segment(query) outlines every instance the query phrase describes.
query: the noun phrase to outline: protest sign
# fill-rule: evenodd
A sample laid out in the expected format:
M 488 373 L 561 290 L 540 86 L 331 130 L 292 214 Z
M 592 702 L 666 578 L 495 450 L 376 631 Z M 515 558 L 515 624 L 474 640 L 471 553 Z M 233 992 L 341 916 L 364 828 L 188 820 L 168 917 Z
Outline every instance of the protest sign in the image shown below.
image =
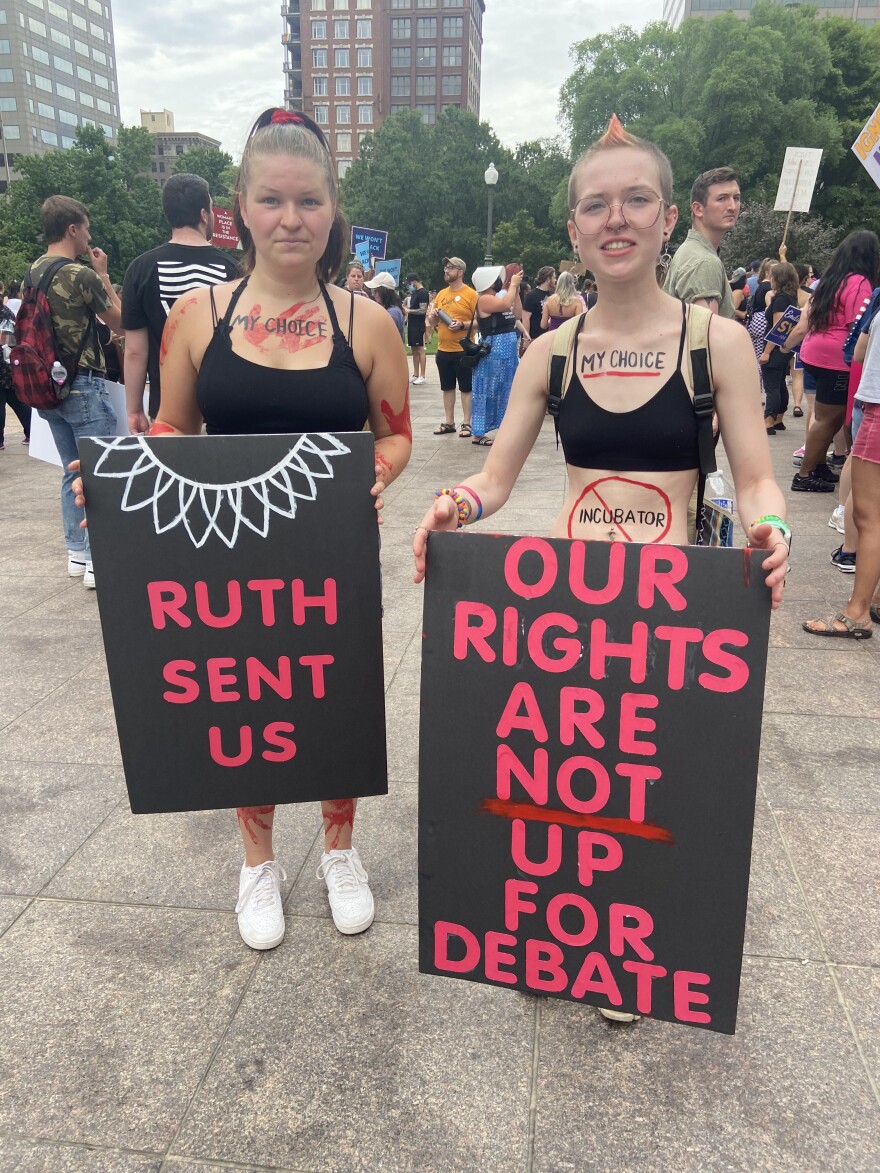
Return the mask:
M 269 804 L 386 793 L 386 779 L 378 533 L 371 487 L 375 480 L 372 436 L 365 433 L 134 438 L 80 441 L 101 622 L 121 750 L 132 810 L 136 813 Z
M 420 753 L 420 971 L 494 984 L 730 1033 L 735 1029 L 747 896 L 770 603 L 761 567 L 763 552 L 439 533 L 429 539 L 423 642 Z
M 779 321 L 765 334 L 765 340 L 780 346 L 784 345 L 789 335 L 800 320 L 801 312 L 800 308 L 795 306 L 788 306 Z
M 857 137 L 851 148 L 876 184 L 880 188 L 880 105 L 879 103 Z
M 379 230 L 356 226 L 352 226 L 351 231 L 350 246 L 352 254 L 359 256 L 357 245 L 366 245 L 369 257 L 380 260 L 384 260 L 386 256 L 388 232 L 384 230 Z
M 376 273 L 383 272 L 389 272 L 392 276 L 397 286 L 400 285 L 402 258 L 382 260 L 376 260 L 374 267 Z
M 213 210 L 214 220 L 214 229 L 211 242 L 214 246 L 230 248 L 240 248 L 240 241 L 235 226 L 232 211 L 214 206 Z
M 821 149 L 794 147 L 787 147 L 775 202 L 774 209 L 789 212 L 809 212 L 816 180 L 823 152 Z
M 60 467 L 62 462 L 57 450 L 52 432 L 49 424 L 36 410 L 31 413 L 31 441 L 28 451 L 31 457 Z M 116 418 L 116 435 L 125 436 L 129 435 L 125 387 L 121 384 L 105 380 L 105 387 L 109 396 Z M 143 411 L 147 414 L 148 394 L 146 391 L 143 398 Z
M 371 261 L 369 247 L 365 242 L 360 242 L 355 247 L 355 256 L 365 270 L 369 270 L 371 266 Z

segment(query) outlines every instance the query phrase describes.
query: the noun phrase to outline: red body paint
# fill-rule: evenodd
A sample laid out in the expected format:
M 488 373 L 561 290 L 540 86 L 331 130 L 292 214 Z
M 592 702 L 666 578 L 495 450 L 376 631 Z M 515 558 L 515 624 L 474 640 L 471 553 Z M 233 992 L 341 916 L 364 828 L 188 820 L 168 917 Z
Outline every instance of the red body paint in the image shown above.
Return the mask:
M 270 349 L 285 350 L 291 354 L 321 343 L 325 337 L 324 331 L 323 310 L 321 306 L 312 306 L 300 314 L 299 312 L 305 303 L 295 303 L 276 317 L 269 317 L 266 324 L 253 320 L 261 314 L 261 306 L 255 303 L 250 314 L 253 324 L 245 327 L 244 334 L 248 342 L 265 352 L 267 349 L 264 344 L 270 339 L 276 339 L 279 345 Z M 268 322 L 285 323 L 285 329 L 268 329 Z M 296 331 L 286 329 L 286 327 L 292 320 L 296 322 Z M 314 324 L 314 332 L 309 332 L 312 328 L 310 324 Z
M 239 807 L 236 811 L 237 818 L 243 830 L 255 845 L 259 841 L 255 828 L 271 832 L 271 824 L 264 821 L 259 816 L 274 813 L 275 805 L 255 807 Z
M 176 430 L 174 427 L 166 423 L 156 421 L 158 422 L 153 423 L 147 434 L 151 436 L 174 434 Z
M 168 321 L 163 331 L 160 346 L 160 367 L 164 362 L 166 357 L 175 333 L 180 323 L 181 319 L 192 305 L 196 304 L 197 298 L 192 296 L 182 304 L 176 303 L 180 307 L 174 318 Z
M 332 835 L 327 850 L 332 850 L 338 847 L 342 831 L 347 826 L 353 826 L 354 814 L 354 799 L 346 799 L 342 800 L 329 800 L 322 803 L 322 813 L 325 835 Z
M 393 433 L 404 436 L 411 444 L 412 440 L 412 428 L 410 416 L 409 397 L 407 392 L 405 396 L 404 404 L 400 412 L 394 412 L 387 400 L 381 400 L 381 411 Z
M 375 454 L 376 463 L 379 465 L 389 473 L 393 473 L 393 467 L 391 463 L 384 455 L 377 451 Z
M 573 529 L 576 515 L 583 502 L 593 496 L 602 510 L 609 514 L 639 512 L 659 517 L 662 513 L 665 522 L 662 532 L 648 544 L 655 544 L 661 542 L 671 528 L 671 510 L 669 497 L 657 486 L 619 476 L 611 476 L 598 479 L 586 487 L 577 499 L 568 519 L 567 532 L 570 538 L 574 538 Z M 613 488 L 615 482 L 624 485 L 648 490 L 658 499 L 654 510 L 636 509 L 610 506 L 597 487 L 606 485 Z M 622 524 L 613 518 L 601 524 L 607 524 L 618 530 L 626 541 L 633 541 Z M 607 496 L 607 488 L 601 491 Z
M 629 819 L 603 817 L 565 810 L 551 810 L 537 807 L 531 804 L 486 797 L 481 801 L 480 808 L 484 812 L 510 819 L 518 819 L 557 824 L 579 828 L 585 828 L 632 836 L 657 842 L 672 844 L 674 840 L 671 832 L 653 823 L 638 823 Z

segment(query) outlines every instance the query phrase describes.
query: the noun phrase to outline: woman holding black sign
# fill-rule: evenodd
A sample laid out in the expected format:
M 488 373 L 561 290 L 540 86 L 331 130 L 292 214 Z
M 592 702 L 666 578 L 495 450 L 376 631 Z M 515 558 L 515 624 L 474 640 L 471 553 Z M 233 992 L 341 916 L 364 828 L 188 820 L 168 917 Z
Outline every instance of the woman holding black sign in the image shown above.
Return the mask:
M 580 260 L 594 273 L 600 296 L 594 309 L 579 318 L 568 343 L 571 376 L 562 386 L 557 423 L 568 471 L 568 493 L 550 532 L 550 537 L 617 542 L 688 544 L 688 509 L 700 468 L 699 433 L 686 350 L 689 314 L 701 312 L 665 294 L 656 281 L 657 262 L 677 220 L 669 161 L 653 144 L 628 134 L 614 116 L 606 133 L 578 160 L 569 181 L 569 235 Z M 737 323 L 711 315 L 708 342 L 715 404 L 749 546 L 768 551 L 763 565 L 774 608 L 781 604 L 790 530 L 783 518 L 784 500 L 774 480 L 762 422 L 757 367 L 749 337 Z M 534 341 L 519 366 L 505 417 L 482 471 L 461 484 L 439 489 L 414 536 L 415 582 L 425 576 L 427 537 L 432 530 L 454 530 L 499 510 L 505 504 L 542 426 L 547 411 L 555 333 Z
M 394 323 L 381 305 L 330 284 L 345 257 L 348 227 L 338 206 L 335 168 L 323 133 L 306 115 L 270 108 L 256 121 L 244 149 L 238 177 L 234 218 L 243 248 L 243 280 L 201 289 L 180 297 L 169 315 L 162 343 L 162 407 L 151 435 L 199 435 L 204 424 L 209 434 L 274 434 L 371 430 L 375 438 L 376 482 L 371 490 L 380 511 L 383 490 L 404 468 L 411 452 L 407 362 Z M 278 946 L 285 932 L 280 886 L 286 875 L 274 856 L 272 837 L 274 806 L 238 808 L 237 815 L 245 850 L 237 908 L 240 936 L 255 950 Z M 373 922 L 374 906 L 367 875 L 351 842 L 356 799 L 322 801 L 325 848 L 318 874 L 325 881 L 335 926 L 344 934 L 362 933 Z

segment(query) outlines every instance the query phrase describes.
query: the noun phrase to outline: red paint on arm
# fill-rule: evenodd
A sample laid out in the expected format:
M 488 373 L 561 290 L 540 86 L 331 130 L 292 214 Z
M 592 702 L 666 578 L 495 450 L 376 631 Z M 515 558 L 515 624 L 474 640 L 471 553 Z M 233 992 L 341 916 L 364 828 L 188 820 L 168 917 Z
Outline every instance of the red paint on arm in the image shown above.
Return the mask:
M 197 303 L 198 297 L 191 297 L 182 302 L 176 302 L 172 311 L 172 315 L 168 320 L 163 331 L 160 346 L 160 366 L 164 363 L 169 349 L 182 318 L 186 314 L 187 310 Z
M 388 472 L 389 474 L 393 473 L 393 466 L 389 460 L 380 452 L 376 451 L 375 456 L 376 463 Z
M 273 813 L 275 809 L 275 805 L 255 807 L 239 807 L 236 811 L 237 818 L 243 830 L 255 845 L 259 841 L 255 828 L 270 831 L 272 825 L 262 820 L 260 816 Z
M 380 406 L 383 416 L 394 434 L 404 436 L 411 444 L 412 440 L 412 430 L 408 391 L 405 395 L 403 407 L 399 412 L 394 412 L 387 400 L 382 400 Z

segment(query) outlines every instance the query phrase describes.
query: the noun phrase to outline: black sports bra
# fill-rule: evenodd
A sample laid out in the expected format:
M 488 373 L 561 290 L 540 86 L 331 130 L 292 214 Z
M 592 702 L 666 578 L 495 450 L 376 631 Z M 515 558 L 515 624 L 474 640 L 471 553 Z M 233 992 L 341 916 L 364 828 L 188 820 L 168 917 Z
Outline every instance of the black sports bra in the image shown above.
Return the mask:
M 319 283 L 332 327 L 333 349 L 327 366 L 311 369 L 287 370 L 270 367 L 244 359 L 231 348 L 230 323 L 237 303 L 247 285 L 246 277 L 235 290 L 222 320 L 218 320 L 213 287 L 209 290 L 215 331 L 204 354 L 197 378 L 196 389 L 197 400 L 208 433 L 224 435 L 362 431 L 370 414 L 367 388 L 351 349 L 354 297 L 351 306 L 348 339 L 341 331 L 333 304 L 323 283 Z
M 558 431 L 567 464 L 575 467 L 623 472 L 631 471 L 658 472 L 696 470 L 700 467 L 696 418 L 692 399 L 681 371 L 686 336 L 687 306 L 682 302 L 682 328 L 676 368 L 661 388 L 647 402 L 629 412 L 612 412 L 600 406 L 591 398 L 578 374 L 577 335 L 574 344 L 571 379 L 558 414 Z

